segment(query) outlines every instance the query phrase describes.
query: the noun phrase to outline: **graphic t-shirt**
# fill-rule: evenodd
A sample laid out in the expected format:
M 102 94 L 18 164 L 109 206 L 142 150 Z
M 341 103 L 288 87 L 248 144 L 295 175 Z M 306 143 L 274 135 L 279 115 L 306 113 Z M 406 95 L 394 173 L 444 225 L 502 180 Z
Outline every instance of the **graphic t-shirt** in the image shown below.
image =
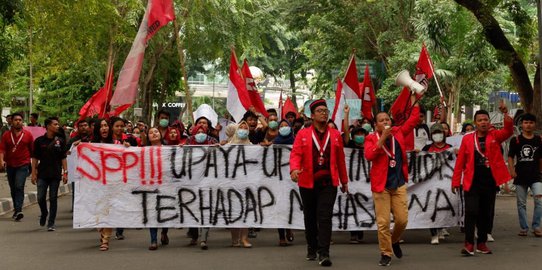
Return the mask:
M 510 142 L 508 157 L 516 158 L 515 168 L 517 176 L 514 181 L 514 184 L 519 185 L 530 185 L 533 183 L 541 181 L 539 176 L 540 172 L 539 163 L 542 140 L 538 135 L 530 139 L 528 139 L 520 135 L 516 137 L 513 137 Z

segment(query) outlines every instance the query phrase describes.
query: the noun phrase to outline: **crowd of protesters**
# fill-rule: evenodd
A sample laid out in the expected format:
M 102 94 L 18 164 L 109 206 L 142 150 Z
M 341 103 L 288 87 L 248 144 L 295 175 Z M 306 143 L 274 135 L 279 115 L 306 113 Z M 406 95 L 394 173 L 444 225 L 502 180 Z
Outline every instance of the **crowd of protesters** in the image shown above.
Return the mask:
M 407 120 L 398 126 L 386 112 L 377 113 L 374 118 L 348 119 L 350 108 L 346 105 L 343 126 L 338 128 L 330 119 L 330 112 L 324 100 L 316 100 L 310 104 L 311 115 L 298 117 L 298 112 L 288 112 L 283 119 L 274 108 L 266 111 L 267 117 L 253 109 L 247 111 L 241 121 L 223 126 L 204 116 L 198 117 L 193 124 L 185 125 L 177 119 L 172 119 L 169 112 L 162 110 L 155 114 L 155 125 L 141 121 L 133 122 L 117 117 L 106 119 L 83 119 L 76 122 L 73 132 L 67 133 L 60 125 L 58 117 L 49 117 L 42 123 L 46 134 L 34 139 L 31 133 L 24 130 L 23 114 L 15 113 L 6 117 L 7 125 L 2 126 L 0 145 L 0 169 L 6 170 L 14 206 L 13 220 L 20 222 L 23 218 L 24 185 L 27 177 L 31 175 L 31 182 L 38 187 L 38 201 L 41 212 L 39 224 L 54 232 L 57 207 L 57 194 L 60 182 L 67 182 L 67 156 L 72 148 L 81 143 L 119 144 L 128 147 L 139 147 L 169 145 L 216 145 L 239 144 L 269 146 L 275 144 L 293 144 L 290 160 L 291 179 L 298 183 L 302 202 L 307 246 L 307 260 L 317 260 L 321 266 L 331 266 L 330 252 L 332 212 L 339 186 L 342 192 L 348 192 L 348 182 L 343 147 L 362 149 L 367 160 L 372 163 L 370 174 L 380 253 L 379 265 L 390 265 L 392 255 L 402 258 L 401 237 L 408 223 L 407 194 L 408 170 L 407 151 L 436 153 L 454 149 L 446 140 L 452 135 L 444 107 L 435 108 L 432 122 L 426 122 L 426 110 L 414 105 Z M 504 115 L 504 128 L 497 130 L 490 124 L 488 111 L 480 110 L 475 113 L 473 124 L 465 123 L 461 131 L 462 139 L 461 145 L 453 150 L 458 156 L 450 186 L 453 192 L 463 192 L 465 200 L 464 246 L 461 252 L 467 256 L 492 253 L 486 243 L 493 240 L 491 233 L 497 188 L 513 178 L 516 186 L 520 236 L 527 236 L 530 230 L 537 237 L 542 237 L 540 222 L 542 214 L 542 183 L 540 177 L 540 155 L 541 137 L 534 134 L 537 119 L 531 114 L 525 113 L 520 119 L 521 134 L 513 136 L 513 122 L 505 105 L 498 107 Z M 255 237 L 257 232 L 252 228 L 231 228 L 231 246 L 249 248 L 253 245 L 249 239 Z M 188 228 L 190 245 L 197 245 L 204 250 L 208 250 L 209 228 Z M 108 251 L 114 228 L 100 228 L 100 250 Z M 288 246 L 294 239 L 293 230 L 278 228 L 279 246 Z M 445 228 L 430 228 L 431 244 L 437 244 L 449 234 Z M 533 195 L 535 206 L 531 227 L 526 216 L 526 203 L 529 189 Z M 158 228 L 150 228 L 150 250 L 158 250 Z M 364 236 L 363 231 L 351 231 L 349 243 L 361 243 Z M 160 245 L 169 245 L 168 228 L 160 230 Z M 511 138 L 507 159 L 503 155 L 502 142 Z M 37 114 L 31 114 L 28 126 L 40 126 Z M 115 239 L 125 239 L 123 228 L 115 228 Z M 390 227 L 390 214 L 393 215 L 394 227 Z M 412 104 L 417 104 L 413 95 Z M 46 198 L 49 194 L 49 208 Z

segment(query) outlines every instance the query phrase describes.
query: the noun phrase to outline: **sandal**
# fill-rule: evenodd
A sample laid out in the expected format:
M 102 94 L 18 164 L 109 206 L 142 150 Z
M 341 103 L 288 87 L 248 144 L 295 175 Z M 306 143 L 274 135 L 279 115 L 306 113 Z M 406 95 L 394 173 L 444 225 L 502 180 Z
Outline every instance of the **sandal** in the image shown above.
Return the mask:
M 527 230 L 520 230 L 520 233 L 519 231 L 518 236 L 527 236 L 528 235 Z
M 102 243 L 99 248 L 100 251 L 108 251 L 109 247 L 108 243 Z
M 242 245 L 238 242 L 232 242 L 231 248 L 232 247 L 239 247 Z
M 242 243 L 242 247 L 245 248 L 252 248 L 252 244 L 250 242 L 246 241 L 241 241 Z

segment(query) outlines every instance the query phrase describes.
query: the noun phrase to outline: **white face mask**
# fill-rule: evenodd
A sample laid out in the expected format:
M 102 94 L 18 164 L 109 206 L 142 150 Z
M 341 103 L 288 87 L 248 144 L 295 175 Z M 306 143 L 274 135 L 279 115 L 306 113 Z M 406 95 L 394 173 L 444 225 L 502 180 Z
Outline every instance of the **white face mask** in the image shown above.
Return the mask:
M 444 137 L 444 134 L 442 133 L 436 133 L 438 134 L 433 134 L 432 137 L 433 142 L 439 143 L 443 141 Z

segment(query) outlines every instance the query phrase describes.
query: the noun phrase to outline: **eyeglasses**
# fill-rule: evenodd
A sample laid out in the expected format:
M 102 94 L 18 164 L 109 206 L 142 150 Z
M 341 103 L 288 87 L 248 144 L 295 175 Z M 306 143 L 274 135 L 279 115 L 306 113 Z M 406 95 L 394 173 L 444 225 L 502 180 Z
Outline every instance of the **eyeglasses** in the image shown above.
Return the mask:
M 317 113 L 324 114 L 329 114 L 330 111 L 327 109 L 318 109 L 314 111 Z

